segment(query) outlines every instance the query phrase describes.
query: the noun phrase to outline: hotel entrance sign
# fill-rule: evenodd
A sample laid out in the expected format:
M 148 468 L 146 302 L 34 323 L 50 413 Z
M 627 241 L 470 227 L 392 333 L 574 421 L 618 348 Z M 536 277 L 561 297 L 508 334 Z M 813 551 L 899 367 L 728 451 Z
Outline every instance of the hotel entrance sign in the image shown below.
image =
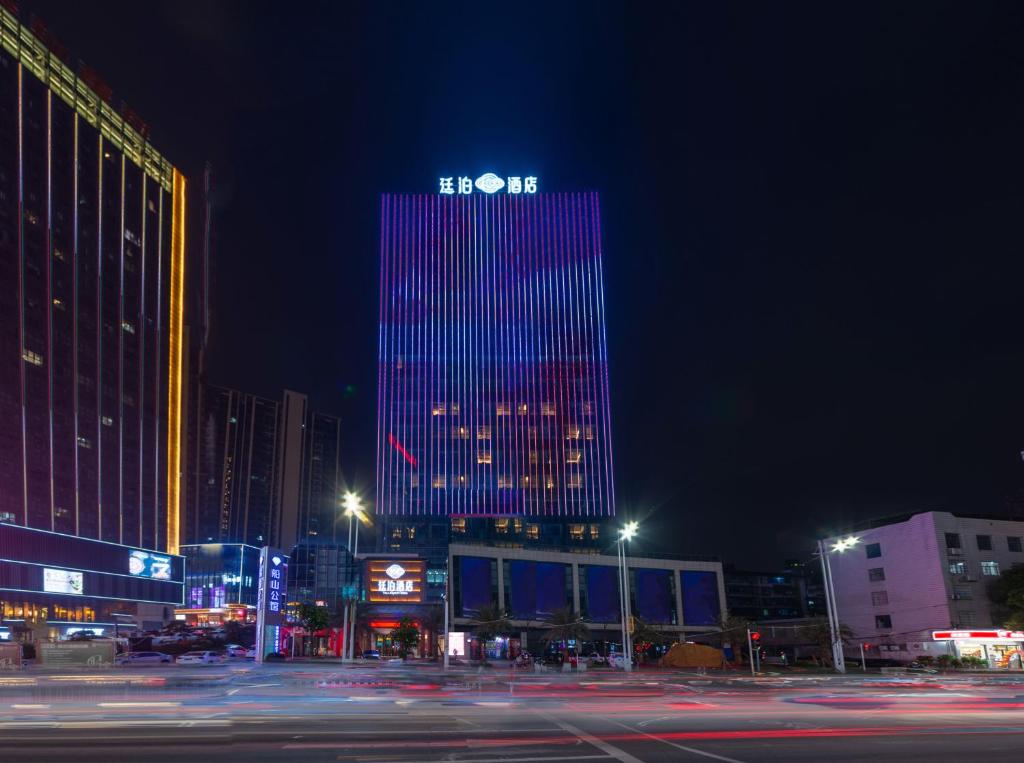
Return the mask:
M 439 177 L 439 193 L 445 195 L 468 195 L 473 193 L 474 187 L 479 191 L 489 195 L 504 190 L 509 194 L 533 194 L 537 192 L 537 177 L 531 176 L 510 176 L 503 178 L 491 172 L 486 172 L 474 180 L 468 176 Z

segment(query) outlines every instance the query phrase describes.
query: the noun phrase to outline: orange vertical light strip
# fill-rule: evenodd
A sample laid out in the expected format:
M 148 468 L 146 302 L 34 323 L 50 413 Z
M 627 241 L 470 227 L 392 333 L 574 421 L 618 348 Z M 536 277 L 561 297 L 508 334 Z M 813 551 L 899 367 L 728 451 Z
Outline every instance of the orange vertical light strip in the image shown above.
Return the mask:
M 181 458 L 181 402 L 183 333 L 185 246 L 185 178 L 176 168 L 173 172 L 170 273 L 169 335 L 168 432 L 167 551 L 174 554 L 179 553 Z

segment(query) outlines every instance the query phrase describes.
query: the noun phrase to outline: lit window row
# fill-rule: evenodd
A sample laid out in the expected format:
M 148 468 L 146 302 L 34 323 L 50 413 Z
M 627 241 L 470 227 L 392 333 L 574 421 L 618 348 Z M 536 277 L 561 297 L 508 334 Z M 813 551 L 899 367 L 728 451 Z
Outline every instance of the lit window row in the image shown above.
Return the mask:
M 24 361 L 37 366 L 43 366 L 43 357 L 38 353 L 27 349 L 23 350 L 22 357 Z
M 450 482 L 448 475 L 439 474 L 432 477 L 431 484 L 434 489 L 445 489 L 449 487 L 449 482 L 452 487 L 465 487 L 468 483 L 466 475 L 452 475 Z M 552 475 L 545 475 L 541 478 L 534 478 L 529 475 L 521 475 L 518 481 L 519 487 L 524 488 L 536 487 L 542 483 L 546 489 L 553 489 L 559 486 Z M 509 475 L 498 475 L 497 480 L 497 489 L 513 489 L 515 482 L 514 478 Z M 582 489 L 582 477 L 578 475 L 568 475 L 565 481 L 565 487 L 569 489 Z M 410 479 L 410 487 L 415 488 L 419 486 L 419 480 L 417 475 L 413 475 Z
M 456 402 L 436 401 L 431 406 L 432 416 L 457 416 L 460 412 L 460 404 Z M 557 416 L 557 404 L 547 401 L 542 401 L 540 405 L 540 416 Z M 507 402 L 498 402 L 495 407 L 496 416 L 503 417 L 512 415 L 512 405 Z M 518 416 L 525 416 L 531 412 L 528 403 L 522 402 L 515 405 L 515 411 Z M 588 401 L 580 403 L 580 409 L 584 415 L 592 414 L 592 404 Z

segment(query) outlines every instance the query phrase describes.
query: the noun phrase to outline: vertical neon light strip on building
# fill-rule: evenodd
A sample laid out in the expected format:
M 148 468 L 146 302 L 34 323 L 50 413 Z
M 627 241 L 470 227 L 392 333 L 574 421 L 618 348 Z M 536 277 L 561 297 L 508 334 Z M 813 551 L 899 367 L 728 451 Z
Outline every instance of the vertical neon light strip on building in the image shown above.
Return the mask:
M 185 246 L 185 178 L 179 171 L 173 170 L 172 201 L 169 322 L 168 436 L 167 549 L 169 553 L 177 554 L 179 549 L 181 468 L 180 461 L 181 439 L 181 397 L 182 373 Z
M 386 514 L 604 516 L 615 514 L 599 218 L 596 194 L 478 195 L 384 195 L 381 212 L 381 294 L 378 384 L 378 507 Z

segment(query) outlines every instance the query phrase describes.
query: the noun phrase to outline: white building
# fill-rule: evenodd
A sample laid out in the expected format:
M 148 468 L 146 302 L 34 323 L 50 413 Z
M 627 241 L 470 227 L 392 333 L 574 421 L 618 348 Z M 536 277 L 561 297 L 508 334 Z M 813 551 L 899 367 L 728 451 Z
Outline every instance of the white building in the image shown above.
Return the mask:
M 1003 572 L 1024 561 L 1024 522 L 989 517 L 938 512 L 925 512 L 856 528 L 852 532 L 860 541 L 847 551 L 829 553 L 840 622 L 853 632 L 846 646 L 848 656 L 856 653 L 858 643 L 871 644 L 870 656 L 908 660 L 920 655 L 953 653 L 986 658 L 993 667 L 1003 663 L 1021 644 L 1007 638 L 934 641 L 931 632 L 939 630 L 977 631 L 999 629 L 1003 624 L 994 622 L 986 587 Z M 839 539 L 827 540 L 826 550 Z

